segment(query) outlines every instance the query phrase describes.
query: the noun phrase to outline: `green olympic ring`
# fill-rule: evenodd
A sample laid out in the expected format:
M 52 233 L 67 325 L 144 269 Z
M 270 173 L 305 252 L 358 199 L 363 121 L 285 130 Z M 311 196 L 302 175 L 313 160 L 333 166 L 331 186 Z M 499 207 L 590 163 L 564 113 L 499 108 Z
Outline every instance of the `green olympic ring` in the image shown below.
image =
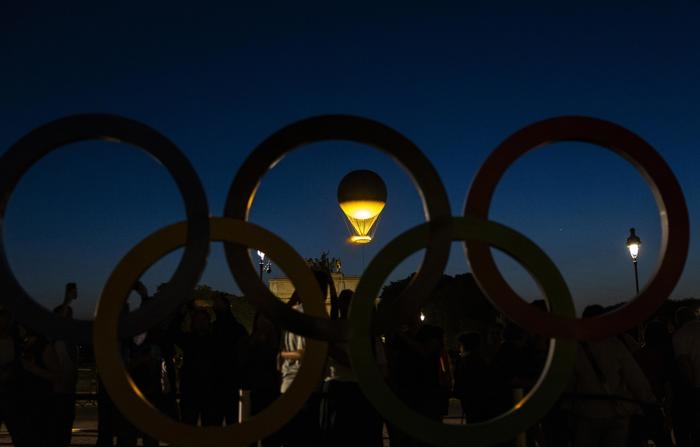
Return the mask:
M 430 236 L 429 224 L 424 224 L 407 231 L 394 239 L 378 253 L 368 266 L 361 278 L 351 305 L 349 320 L 350 328 L 349 353 L 354 373 L 365 396 L 387 420 L 406 433 L 424 442 L 447 447 L 468 446 L 473 447 L 486 446 L 511 439 L 540 420 L 559 398 L 566 387 L 573 371 L 576 351 L 576 340 L 558 338 L 551 341 L 547 361 L 542 375 L 532 390 L 511 411 L 483 423 L 460 425 L 447 425 L 427 418 L 410 409 L 396 396 L 385 382 L 381 372 L 372 355 L 371 323 L 374 310 L 374 298 L 391 271 L 408 256 L 421 249 Z M 451 233 L 454 240 L 478 240 L 503 251 L 521 263 L 537 282 L 544 294 L 552 314 L 575 318 L 575 308 L 569 291 L 558 269 L 542 250 L 522 235 L 500 224 L 468 217 L 454 217 L 452 221 Z

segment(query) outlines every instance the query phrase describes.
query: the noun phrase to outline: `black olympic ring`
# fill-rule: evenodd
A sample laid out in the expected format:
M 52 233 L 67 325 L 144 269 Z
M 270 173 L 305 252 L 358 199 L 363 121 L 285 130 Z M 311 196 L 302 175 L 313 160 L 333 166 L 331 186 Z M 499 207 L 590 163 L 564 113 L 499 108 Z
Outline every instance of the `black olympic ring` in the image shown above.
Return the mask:
M 4 220 L 8 202 L 14 189 L 24 174 L 39 160 L 57 148 L 74 142 L 99 139 L 126 143 L 144 150 L 165 166 L 173 177 L 184 201 L 188 224 L 188 238 L 182 258 L 168 285 L 162 291 L 158 304 L 141 308 L 129 313 L 123 322 L 119 332 L 124 336 L 135 335 L 151 327 L 153 323 L 164 319 L 191 296 L 182 292 L 194 289 L 204 269 L 209 250 L 209 212 L 205 193 L 200 180 L 189 161 L 175 144 L 153 129 L 137 121 L 113 115 L 99 114 L 84 114 L 62 118 L 35 129 L 16 142 L 0 159 L 0 225 L 4 226 Z M 7 258 L 3 234 L 0 238 L 0 287 L 3 291 L 0 299 L 16 317 L 22 323 L 44 335 L 55 338 L 59 337 L 77 343 L 89 343 L 91 339 L 91 321 L 67 319 L 52 313 L 34 301 L 16 280 Z
M 262 176 L 287 154 L 300 146 L 328 140 L 347 140 L 372 146 L 389 154 L 408 172 L 419 190 L 432 231 L 429 238 L 423 263 L 401 295 L 401 299 L 406 301 L 403 313 L 392 321 L 397 324 L 416 315 L 419 308 L 429 297 L 430 293 L 440 280 L 448 259 L 451 242 L 449 235 L 449 219 L 451 215 L 448 197 L 435 169 L 418 147 L 405 137 L 391 128 L 372 120 L 351 116 L 330 115 L 311 118 L 294 123 L 276 132 L 255 148 L 241 166 L 229 190 L 223 216 L 247 220 L 249 209 Z M 331 320 L 314 318 L 296 311 L 285 305 L 268 290 L 260 280 L 245 247 L 225 242 L 224 246 L 230 270 L 245 294 L 254 302 L 256 307 L 262 309 L 278 324 L 298 334 L 329 341 L 342 341 L 347 339 L 347 322 L 342 320 Z

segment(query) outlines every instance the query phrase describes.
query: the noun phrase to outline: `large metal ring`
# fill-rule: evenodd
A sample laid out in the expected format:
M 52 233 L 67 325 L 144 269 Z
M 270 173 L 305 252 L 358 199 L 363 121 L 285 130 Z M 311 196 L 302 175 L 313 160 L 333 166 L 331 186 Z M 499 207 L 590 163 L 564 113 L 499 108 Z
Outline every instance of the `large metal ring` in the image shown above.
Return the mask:
M 130 313 L 122 322 L 119 333 L 124 336 L 133 335 L 144 331 L 172 312 L 191 295 L 182 291 L 193 290 L 205 266 L 209 248 L 208 219 L 209 214 L 206 197 L 200 180 L 190 163 L 176 145 L 152 128 L 133 120 L 113 115 L 98 114 L 73 115 L 54 121 L 35 129 L 16 142 L 0 159 L 0 229 L 2 229 L 9 199 L 14 189 L 24 174 L 40 159 L 59 147 L 79 141 L 99 139 L 126 143 L 142 149 L 163 164 L 173 177 L 183 197 L 188 222 L 187 235 L 183 256 L 167 288 L 163 292 L 158 305 Z M 52 313 L 32 299 L 15 278 L 6 255 L 4 239 L 0 237 L 0 299 L 23 324 L 51 338 L 60 338 L 79 343 L 88 343 L 91 336 L 90 321 L 66 319 Z
M 567 383 L 574 363 L 576 340 L 611 336 L 643 321 L 668 297 L 680 277 L 688 252 L 689 228 L 688 213 L 680 185 L 663 159 L 641 138 L 615 124 L 593 118 L 560 117 L 533 124 L 510 136 L 491 154 L 477 174 L 466 201 L 464 217 L 451 217 L 448 197 L 434 168 L 422 152 L 403 135 L 373 120 L 349 116 L 319 116 L 291 124 L 264 140 L 247 158 L 233 180 L 226 201 L 224 218 L 210 218 L 201 182 L 183 154 L 165 137 L 139 122 L 109 115 L 78 115 L 54 121 L 27 134 L 0 158 L 0 232 L 10 195 L 23 175 L 34 163 L 58 147 L 82 140 L 110 139 L 138 146 L 162 162 L 174 177 L 185 202 L 187 221 L 164 227 L 142 241 L 123 258 L 112 273 L 99 299 L 93 332 L 96 359 L 103 382 L 118 407 L 141 430 L 170 444 L 189 446 L 247 445 L 282 427 L 304 403 L 320 381 L 328 350 L 327 341 L 348 341 L 352 366 L 366 398 L 391 422 L 410 435 L 428 443 L 447 446 L 468 445 L 481 446 L 510 439 L 536 422 L 556 402 Z M 653 278 L 634 301 L 617 310 L 593 319 L 577 319 L 569 291 L 556 267 L 536 245 L 512 229 L 486 220 L 495 187 L 505 171 L 519 156 L 539 146 L 556 141 L 583 141 L 605 146 L 631 162 L 650 184 L 660 211 L 662 231 L 661 260 Z M 188 299 L 204 268 L 210 239 L 223 241 L 229 268 L 249 300 L 281 327 L 309 338 L 300 371 L 288 392 L 262 412 L 241 425 L 202 428 L 181 424 L 160 413 L 145 400 L 126 372 L 119 353 L 119 341 L 154 326 Z M 386 385 L 372 355 L 372 330 L 406 322 L 416 314 L 442 276 L 453 240 L 463 240 L 476 281 L 496 307 L 511 320 L 533 332 L 553 338 L 544 372 L 531 392 L 510 411 L 488 422 L 463 426 L 448 426 L 422 417 L 403 404 Z M 246 221 L 256 190 L 264 174 L 287 153 L 303 145 L 330 140 L 347 140 L 371 146 L 389 154 L 409 173 L 418 189 L 429 221 L 398 236 L 379 252 L 361 277 L 347 322 L 328 320 L 323 297 L 309 268 L 293 248 L 271 233 Z M 0 236 L 0 301 L 24 324 L 48 336 L 84 343 L 89 340 L 91 322 L 67 320 L 54 315 L 32 300 L 13 276 Z M 158 259 L 185 244 L 185 253 L 175 273 L 156 304 L 138 310 L 119 320 L 123 304 L 134 282 Z M 247 249 L 258 248 L 269 254 L 293 281 L 303 301 L 306 314 L 293 311 L 278 300 L 260 281 Z M 551 315 L 526 303 L 510 288 L 496 268 L 489 247 L 502 250 L 521 263 L 543 290 Z M 409 255 L 425 247 L 426 253 L 421 267 L 394 306 L 385 306 L 381 314 L 374 313 L 374 298 L 392 270 Z
M 359 117 L 330 115 L 310 118 L 292 124 L 280 130 L 262 142 L 247 158 L 237 173 L 229 190 L 224 211 L 224 216 L 246 220 L 257 189 L 264 174 L 288 153 L 301 146 L 328 140 L 346 140 L 368 145 L 383 151 L 389 155 L 408 172 L 418 188 L 432 232 L 427 235 L 426 253 L 421 266 L 402 295 L 402 314 L 393 317 L 393 325 L 412 317 L 440 279 L 449 256 L 450 242 L 447 222 L 451 216 L 448 197 L 437 173 L 428 159 L 411 141 L 396 131 L 378 122 Z M 231 271 L 245 295 L 255 307 L 262 310 L 276 323 L 302 335 L 329 341 L 342 341 L 347 339 L 347 325 L 345 321 L 334 321 L 316 318 L 296 312 L 285 305 L 264 286 L 244 246 L 224 243 L 226 258 Z
M 522 129 L 508 138 L 492 152 L 478 172 L 470 188 L 465 207 L 465 214 L 486 220 L 496 185 L 509 166 L 520 156 L 534 149 L 550 143 L 564 141 L 580 141 L 600 145 L 622 156 L 640 172 L 651 188 L 657 203 L 662 228 L 661 249 L 661 260 L 652 279 L 632 302 L 598 317 L 581 319 L 552 315 L 527 304 L 507 283 L 498 270 L 488 245 L 476 240 L 464 242 L 474 276 L 496 307 L 510 319 L 525 328 L 541 335 L 586 339 L 605 338 L 624 331 L 643 321 L 652 314 L 672 292 L 681 274 L 687 257 L 689 240 L 689 217 L 682 190 L 671 169 L 655 150 L 643 139 L 622 127 L 607 121 L 585 117 L 559 117 L 538 122 Z
M 296 414 L 321 381 L 327 357 L 328 342 L 307 339 L 301 367 L 290 388 L 277 400 L 264 410 L 243 423 L 230 425 L 226 427 L 198 427 L 177 422 L 158 411 L 146 400 L 126 372 L 120 354 L 117 330 L 118 317 L 132 285 L 149 267 L 166 254 L 185 244 L 187 223 L 181 222 L 157 231 L 142 241 L 121 260 L 109 278 L 99 300 L 94 327 L 94 350 L 98 370 L 108 393 L 121 412 L 140 430 L 170 445 L 193 447 L 246 446 L 279 429 Z M 267 231 L 250 223 L 226 218 L 211 218 L 211 240 L 232 242 L 261 249 L 271 256 L 292 280 L 299 291 L 304 307 L 304 311 L 317 318 L 324 318 L 325 306 L 315 279 L 303 260 L 290 246 Z
M 447 425 L 424 417 L 407 406 L 396 396 L 385 382 L 382 374 L 372 354 L 371 322 L 374 311 L 374 299 L 391 271 L 411 254 L 423 248 L 431 230 L 426 223 L 408 231 L 394 239 L 376 255 L 363 274 L 352 301 L 350 312 L 351 335 L 349 345 L 349 353 L 354 373 L 365 396 L 386 419 L 407 434 L 432 445 L 461 447 L 466 445 L 475 447 L 491 445 L 511 439 L 537 422 L 556 402 L 568 384 L 575 363 L 576 341 L 559 338 L 551 341 L 547 361 L 542 375 L 532 390 L 510 411 L 484 423 L 461 425 Z M 495 247 L 505 252 L 523 265 L 541 287 L 552 313 L 559 316 L 575 317 L 575 308 L 568 289 L 560 273 L 552 262 L 536 245 L 515 231 L 493 222 L 479 220 L 469 217 L 452 219 L 451 236 L 456 240 L 476 240 Z

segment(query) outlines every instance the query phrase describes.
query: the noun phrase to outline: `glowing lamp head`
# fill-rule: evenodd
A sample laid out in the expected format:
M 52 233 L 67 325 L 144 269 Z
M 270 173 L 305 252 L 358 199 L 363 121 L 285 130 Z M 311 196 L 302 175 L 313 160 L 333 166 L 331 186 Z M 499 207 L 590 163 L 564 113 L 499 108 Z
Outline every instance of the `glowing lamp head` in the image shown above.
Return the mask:
M 639 254 L 639 250 L 641 246 L 641 239 L 636 235 L 635 228 L 630 228 L 630 235 L 627 239 L 626 244 L 633 261 L 636 262 Z

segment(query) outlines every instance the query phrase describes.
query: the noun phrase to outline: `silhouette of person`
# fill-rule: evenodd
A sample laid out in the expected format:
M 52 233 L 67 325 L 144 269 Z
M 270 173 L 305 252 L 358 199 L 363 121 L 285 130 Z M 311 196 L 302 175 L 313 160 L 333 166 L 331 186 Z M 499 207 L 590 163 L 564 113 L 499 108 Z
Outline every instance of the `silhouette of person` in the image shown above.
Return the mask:
M 635 402 L 654 403 L 655 399 L 648 381 L 629 350 L 619 338 L 612 337 L 599 340 L 581 342 L 576 356 L 573 391 L 579 397 L 573 401 L 574 429 L 574 447 L 601 447 L 626 446 L 628 441 L 631 415 L 641 414 L 640 405 Z M 602 306 L 594 305 L 586 308 L 583 313 L 584 318 L 596 316 L 605 312 Z
M 673 414 L 678 444 L 680 447 L 691 446 L 700 446 L 700 321 L 693 310 L 684 306 L 677 309 L 675 316 L 677 328 L 672 337 L 673 350 L 680 373 L 681 382 Z
M 644 333 L 645 345 L 633 355 L 644 373 L 658 402 L 663 406 L 665 413 L 670 411 L 670 404 L 672 397 L 671 391 L 679 381 L 679 371 L 675 362 L 671 338 L 665 323 L 658 320 L 653 320 L 647 324 Z M 659 409 L 642 420 L 639 428 L 646 437 L 653 440 L 656 447 L 669 447 L 673 444 L 670 436 L 670 432 L 666 427 L 664 414 Z
M 459 400 L 467 423 L 483 422 L 490 417 L 486 410 L 488 395 L 486 391 L 486 385 L 489 381 L 489 371 L 483 355 L 481 336 L 478 332 L 462 333 L 458 338 L 458 354 L 455 364 L 455 372 L 454 395 Z
M 282 394 L 287 391 L 297 374 L 301 365 L 301 361 L 305 347 L 305 338 L 289 331 L 284 331 L 282 335 L 282 349 L 280 353 L 280 358 L 282 362 L 281 369 L 281 385 L 280 390 Z M 300 301 L 299 294 L 295 291 L 290 298 L 287 304 L 296 311 L 303 312 L 303 306 Z
M 238 399 L 243 373 L 238 361 L 239 345 L 243 343 L 248 334 L 244 327 L 238 322 L 231 311 L 230 302 L 223 293 L 216 293 L 212 296 L 213 304 L 213 310 L 216 318 L 212 325 L 212 332 L 216 349 L 216 355 L 214 359 L 215 368 L 213 374 L 214 385 L 217 391 L 212 402 L 214 406 L 215 425 L 230 424 L 238 423 Z
M 251 416 L 261 412 L 280 396 L 280 373 L 277 366 L 280 343 L 280 334 L 276 326 L 261 312 L 257 312 L 254 317 L 251 335 L 242 346 L 242 352 L 241 357 L 245 366 L 243 382 L 244 388 L 250 390 Z M 279 435 L 272 434 L 261 441 L 263 447 L 276 447 L 280 445 Z
M 20 443 L 30 446 L 51 446 L 54 442 L 55 427 L 54 412 L 54 386 L 61 375 L 60 364 L 55 352 L 47 338 L 31 330 L 26 330 L 22 351 L 22 374 L 18 385 L 19 392 L 22 397 L 18 409 L 18 417 L 22 422 Z
M 331 345 L 331 356 L 329 360 L 329 374 L 324 385 L 324 397 L 322 403 L 321 417 L 323 422 L 324 437 L 323 444 L 330 447 L 357 446 L 382 446 L 382 420 L 374 408 L 367 400 L 361 390 L 352 371 L 347 353 L 347 345 L 344 343 Z M 345 289 L 337 296 L 337 318 L 343 320 L 348 318 L 353 291 Z
M 313 407 L 318 407 L 319 403 L 318 393 L 314 393 L 300 411 L 287 424 L 280 432 L 282 443 L 285 447 L 298 447 L 310 445 L 318 445 L 319 439 L 319 425 L 317 416 L 319 410 Z M 293 382 L 301 366 L 305 345 L 305 338 L 289 331 L 282 331 L 282 347 L 279 355 L 281 363 L 281 379 L 280 392 L 285 393 Z M 298 294 L 295 290 L 287 304 L 296 311 L 303 312 L 303 307 Z
M 124 347 L 127 361 L 127 369 L 132 379 L 146 399 L 156 408 L 160 408 L 162 391 L 161 386 L 161 359 L 158 347 L 149 339 L 150 333 L 146 332 L 135 336 L 128 340 Z M 129 423 L 127 428 L 120 438 L 120 446 L 135 446 L 140 432 Z M 141 434 L 144 446 L 158 446 L 158 441 L 145 434 Z
M 114 437 L 117 436 L 118 445 L 123 445 L 128 441 L 124 438 L 132 432 L 131 425 L 119 411 L 108 394 L 98 374 L 97 381 L 97 405 L 98 421 L 96 447 L 110 447 L 114 446 Z M 120 340 L 120 353 L 126 365 L 128 360 L 126 350 L 124 346 L 129 341 L 125 340 Z M 128 301 L 124 301 L 121 316 L 128 314 L 130 310 Z
M 441 421 L 445 411 L 445 401 L 447 397 L 443 391 L 440 379 L 441 356 L 444 350 L 444 333 L 440 327 L 432 325 L 417 325 L 417 314 L 415 325 L 404 325 L 397 331 L 387 335 L 387 352 L 389 372 L 389 383 L 396 394 L 403 402 L 419 414 L 436 421 Z M 388 428 L 392 446 L 396 445 L 402 447 L 411 446 L 420 446 L 424 444 L 399 431 L 389 424 Z
M 421 360 L 417 341 L 414 339 L 418 326 L 417 319 L 414 325 L 403 325 L 397 330 L 386 334 L 386 344 L 388 383 L 396 395 L 409 407 L 415 409 L 419 406 L 414 391 L 420 386 L 415 364 L 420 364 Z M 414 445 L 414 440 L 391 424 L 387 424 L 391 447 L 409 447 Z
M 177 419 L 177 411 L 173 412 L 165 403 L 164 394 L 171 383 L 165 375 L 163 368 L 165 358 L 160 345 L 163 341 L 165 329 L 160 324 L 148 331 L 120 341 L 120 351 L 127 370 L 132 379 L 149 402 L 164 413 Z M 143 438 L 143 446 L 158 446 L 158 441 L 145 434 L 139 432 L 133 425 L 115 406 L 98 376 L 97 389 L 98 419 L 98 433 L 96 447 L 113 446 L 116 435 L 118 447 L 126 447 L 135 446 L 139 437 Z M 144 284 L 140 281 L 136 281 L 132 286 L 131 291 L 139 295 L 141 308 L 152 304 L 153 300 Z M 125 301 L 122 312 L 122 316 L 130 312 L 129 302 Z M 172 396 L 174 401 L 175 396 L 173 391 Z
M 146 332 L 138 334 L 123 341 L 122 347 L 125 364 L 131 378 L 145 398 L 154 406 L 162 410 L 164 389 L 163 384 L 162 354 L 157 340 L 158 328 L 156 327 Z M 138 436 L 142 437 L 143 445 L 147 447 L 158 446 L 158 441 L 145 434 L 141 433 L 122 415 L 120 419 L 121 425 L 118 435 L 118 446 L 123 447 L 136 447 Z M 147 288 L 138 280 L 131 289 L 139 295 L 141 308 L 150 305 L 150 299 Z
M 58 362 L 59 376 L 55 379 L 53 387 L 54 392 L 53 401 L 53 426 L 55 430 L 53 435 L 56 446 L 61 447 L 70 445 L 72 434 L 72 429 L 75 418 L 75 396 L 77 381 L 78 348 L 74 344 L 62 339 L 56 339 L 51 344 L 51 348 L 55 351 L 55 355 Z M 63 302 L 54 309 L 54 313 L 64 318 L 72 319 L 74 314 L 70 303 L 78 298 L 77 285 L 72 282 L 66 284 Z
M 17 394 L 20 369 L 20 357 L 21 349 L 18 330 L 9 312 L 0 306 L 0 426 L 4 423 L 14 444 L 21 447 L 21 422 L 18 418 L 19 414 L 18 410 L 19 400 L 23 397 Z
M 171 327 L 175 317 L 174 313 L 157 325 L 148 331 L 148 341 L 158 349 L 160 360 L 160 392 L 157 396 L 158 401 L 158 408 L 165 414 L 176 420 L 180 419 L 178 402 L 177 401 L 177 374 L 175 365 L 176 349 L 174 342 L 171 337 Z M 139 282 L 137 282 L 136 290 L 142 298 L 142 302 L 149 306 L 156 302 L 158 295 L 162 293 L 164 288 L 168 286 L 168 283 L 161 283 L 152 297 L 148 295 L 145 287 Z
M 320 421 L 321 385 L 320 382 L 318 390 L 311 395 L 304 406 L 280 432 L 282 443 L 285 447 L 291 447 L 317 445 L 321 443 Z M 290 387 L 300 368 L 306 343 L 304 337 L 289 331 L 284 331 L 282 337 L 282 348 L 280 352 L 281 368 L 281 393 L 285 393 Z M 319 285 L 323 297 L 327 297 L 330 287 L 332 303 L 336 298 L 334 285 L 330 273 L 326 271 L 314 270 L 314 274 Z M 287 304 L 297 311 L 303 312 L 303 307 L 298 294 L 295 290 Z
M 246 335 L 246 331 L 231 313 L 229 301 L 222 295 L 213 295 L 213 310 L 217 320 L 212 323 L 210 314 L 207 310 L 190 305 L 190 333 L 182 331 L 182 320 L 184 312 L 173 323 L 173 340 L 183 351 L 183 360 L 180 372 L 180 407 L 183 422 L 195 425 L 200 421 L 202 425 L 220 426 L 224 423 L 229 424 L 236 423 L 238 418 L 238 389 L 240 382 L 240 373 L 237 369 L 236 359 L 239 341 Z
M 180 409 L 183 422 L 197 426 L 201 419 L 201 425 L 215 425 L 218 418 L 214 406 L 214 396 L 217 391 L 211 376 L 215 366 L 216 348 L 215 342 L 211 329 L 211 318 L 206 309 L 193 307 L 189 312 L 190 316 L 190 333 L 178 330 L 174 339 L 175 344 L 179 346 L 183 353 L 183 359 L 180 371 Z M 177 328 L 181 326 L 176 323 Z
M 530 354 L 527 344 L 527 335 L 523 329 L 509 321 L 504 327 L 502 333 L 502 342 L 495 354 L 489 366 L 490 383 L 488 388 L 491 393 L 491 407 L 489 411 L 490 416 L 494 417 L 511 409 L 514 405 L 514 390 L 519 389 L 526 390 L 532 385 L 532 373 L 530 365 Z

